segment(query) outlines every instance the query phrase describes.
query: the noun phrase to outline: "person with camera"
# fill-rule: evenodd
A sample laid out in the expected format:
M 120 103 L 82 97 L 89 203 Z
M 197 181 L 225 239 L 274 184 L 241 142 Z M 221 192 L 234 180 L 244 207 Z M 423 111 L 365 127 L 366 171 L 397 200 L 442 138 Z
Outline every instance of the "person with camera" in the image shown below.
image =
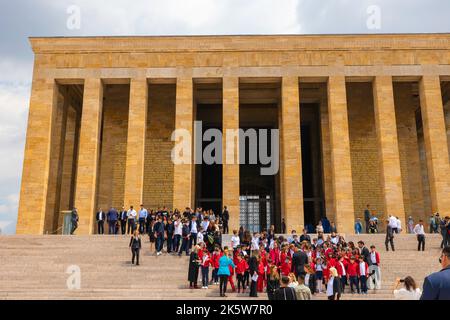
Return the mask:
M 394 292 L 393 290 L 394 298 L 397 300 L 419 300 L 421 296 L 421 290 L 417 287 L 415 282 L 413 278 L 409 276 L 408 276 L 403 279 L 397 278 L 394 287 Z M 404 286 L 403 287 L 399 289 L 399 288 L 402 284 Z

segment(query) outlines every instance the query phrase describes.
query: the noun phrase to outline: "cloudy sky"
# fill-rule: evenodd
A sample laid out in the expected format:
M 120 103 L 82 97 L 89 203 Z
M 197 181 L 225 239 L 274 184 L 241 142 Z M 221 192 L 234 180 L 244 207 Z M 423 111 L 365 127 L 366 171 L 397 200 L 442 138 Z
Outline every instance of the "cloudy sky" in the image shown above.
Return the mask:
M 373 33 L 450 32 L 450 24 L 448 17 L 450 2 L 441 0 L 277 0 L 89 0 L 5 0 L 0 2 L 0 97 L 0 149 L 2 153 L 0 160 L 0 228 L 5 233 L 14 233 L 21 176 L 33 58 L 27 38 L 31 36 L 81 36 L 104 35 L 158 35 L 227 34 L 280 34 Z M 79 28 L 72 23 L 74 5 L 80 13 Z

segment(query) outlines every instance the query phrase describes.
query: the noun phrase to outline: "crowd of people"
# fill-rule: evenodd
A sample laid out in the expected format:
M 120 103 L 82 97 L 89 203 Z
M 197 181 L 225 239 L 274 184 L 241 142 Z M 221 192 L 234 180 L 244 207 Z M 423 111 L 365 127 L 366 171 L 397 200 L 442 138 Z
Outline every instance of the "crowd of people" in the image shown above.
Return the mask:
M 271 300 L 308 300 L 314 295 L 325 295 L 331 300 L 339 300 L 344 293 L 357 294 L 368 294 L 369 290 L 381 289 L 380 254 L 374 245 L 367 246 L 362 240 L 355 244 L 338 234 L 334 223 L 320 220 L 311 239 L 311 226 L 298 235 L 294 229 L 289 237 L 276 236 L 274 226 L 260 233 L 256 232 L 252 233 L 242 227 L 238 230 L 234 230 L 230 243 L 222 243 L 222 233 L 228 233 L 229 213 L 226 206 L 217 215 L 211 210 L 185 208 L 182 213 L 177 210 L 171 211 L 164 207 L 148 211 L 142 204 L 138 212 L 132 207 L 118 211 L 112 207 L 106 212 L 100 209 L 96 215 L 98 233 L 103 235 L 106 222 L 109 234 L 132 234 L 129 245 L 132 252 L 132 264 L 139 265 L 139 253 L 142 247 L 141 234 L 148 234 L 151 249 L 158 256 L 164 253 L 168 254 L 189 256 L 189 265 L 188 278 L 190 288 L 208 289 L 212 286 L 219 286 L 219 295 L 225 298 L 228 286 L 235 292 L 255 297 L 263 293 Z M 441 246 L 444 250 L 441 258 L 448 262 L 448 249 L 450 234 L 450 217 L 441 218 L 435 213 L 430 220 L 430 232 L 441 232 L 443 238 Z M 422 294 L 411 277 L 396 280 L 394 295 L 398 298 L 418 299 Z M 385 220 L 386 236 L 386 251 L 395 251 L 394 235 L 403 231 L 399 217 L 390 216 Z M 423 220 L 414 225 L 409 218 L 407 231 L 417 236 L 419 250 L 425 250 L 425 229 Z M 368 205 L 364 213 L 366 233 L 378 233 L 379 223 L 375 214 L 371 212 Z M 363 226 L 359 218 L 355 224 L 355 234 L 363 233 Z M 397 289 L 403 283 L 403 288 Z

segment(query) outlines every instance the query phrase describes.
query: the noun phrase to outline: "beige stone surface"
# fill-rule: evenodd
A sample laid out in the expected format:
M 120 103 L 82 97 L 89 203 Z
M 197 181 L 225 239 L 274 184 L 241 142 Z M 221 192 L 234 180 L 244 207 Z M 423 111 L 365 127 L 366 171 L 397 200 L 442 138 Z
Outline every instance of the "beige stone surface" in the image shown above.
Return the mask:
M 187 77 L 177 79 L 176 101 L 175 122 L 175 130 L 184 130 L 190 135 L 191 141 L 189 141 L 190 149 L 185 149 L 187 161 L 189 163 L 174 164 L 174 179 L 173 206 L 181 211 L 187 206 L 192 207 L 193 205 L 193 190 L 192 186 L 193 176 L 193 123 L 193 83 L 192 78 Z
M 302 165 L 300 131 L 300 112 L 299 81 L 299 77 L 284 77 L 282 80 L 281 126 L 281 133 L 280 138 L 282 147 L 280 151 L 280 157 L 281 181 L 283 193 L 281 194 L 283 205 L 282 205 L 287 231 L 295 230 L 300 233 L 304 226 L 303 211 Z
M 148 86 L 147 79 L 132 79 L 130 86 L 130 101 L 128 122 L 127 156 L 126 161 L 125 188 L 124 203 L 125 207 L 133 206 L 137 208 L 143 202 L 144 178 L 145 145 L 146 137 L 146 132 L 148 105 Z
M 46 202 L 50 161 L 52 125 L 52 118 L 55 111 L 57 98 L 57 91 L 54 79 L 34 79 L 32 86 L 25 150 L 20 197 L 16 234 L 42 234 L 44 231 L 44 226 L 46 207 Z
M 402 221 L 403 225 L 406 225 L 402 185 L 396 120 L 392 81 L 392 77 L 383 77 L 379 76 L 375 78 L 373 85 L 375 119 L 376 129 L 379 148 L 379 157 L 381 173 L 382 187 L 384 199 L 384 210 L 385 215 L 392 215 L 396 216 Z
M 231 234 L 235 228 L 237 231 L 239 228 L 240 200 L 239 202 L 240 190 L 239 153 L 239 136 L 234 136 L 231 131 L 227 134 L 227 130 L 238 130 L 239 128 L 239 79 L 235 77 L 225 77 L 223 80 L 223 109 L 222 120 L 223 132 L 222 173 L 222 204 L 227 207 L 230 215 L 229 228 Z M 227 136 L 231 143 L 227 146 Z M 230 138 L 234 138 L 232 142 Z
M 91 234 L 93 231 L 96 207 L 96 198 L 97 182 L 99 159 L 100 135 L 102 115 L 103 99 L 103 85 L 101 79 L 95 78 L 90 79 L 85 79 L 80 136 L 77 173 L 75 196 L 75 205 L 78 210 L 79 217 L 78 234 Z
M 442 216 L 446 216 L 450 214 L 450 183 L 449 179 L 450 175 L 449 160 L 447 145 L 447 137 L 439 76 L 424 76 L 419 83 L 419 88 L 422 118 L 428 173 L 431 195 L 431 206 L 433 212 L 439 212 Z
M 353 232 L 354 220 L 354 212 L 353 195 L 350 148 L 348 122 L 345 78 L 342 76 L 331 76 L 328 81 L 328 109 L 330 132 L 331 152 L 332 174 L 334 201 L 334 207 L 336 219 L 336 225 L 339 232 L 348 233 Z

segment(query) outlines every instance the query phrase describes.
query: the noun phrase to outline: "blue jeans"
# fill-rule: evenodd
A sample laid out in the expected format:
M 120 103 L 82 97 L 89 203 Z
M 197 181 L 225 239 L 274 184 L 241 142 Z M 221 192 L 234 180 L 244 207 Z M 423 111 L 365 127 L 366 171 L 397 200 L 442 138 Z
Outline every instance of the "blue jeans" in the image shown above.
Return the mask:
M 183 251 L 185 251 L 187 256 L 188 254 L 189 256 L 189 239 L 185 238 L 183 238 L 182 241 L 181 250 L 180 248 L 179 255 L 181 255 Z
M 203 266 L 201 267 L 202 277 L 202 285 L 203 287 L 207 287 L 208 286 L 209 278 L 209 267 L 205 267 Z
M 174 234 L 173 244 L 172 242 L 173 247 L 173 251 L 178 252 L 180 247 L 180 243 L 181 235 L 177 234 L 175 236 Z
M 217 283 L 219 280 L 218 272 L 218 268 L 214 268 L 212 272 L 212 282 Z

